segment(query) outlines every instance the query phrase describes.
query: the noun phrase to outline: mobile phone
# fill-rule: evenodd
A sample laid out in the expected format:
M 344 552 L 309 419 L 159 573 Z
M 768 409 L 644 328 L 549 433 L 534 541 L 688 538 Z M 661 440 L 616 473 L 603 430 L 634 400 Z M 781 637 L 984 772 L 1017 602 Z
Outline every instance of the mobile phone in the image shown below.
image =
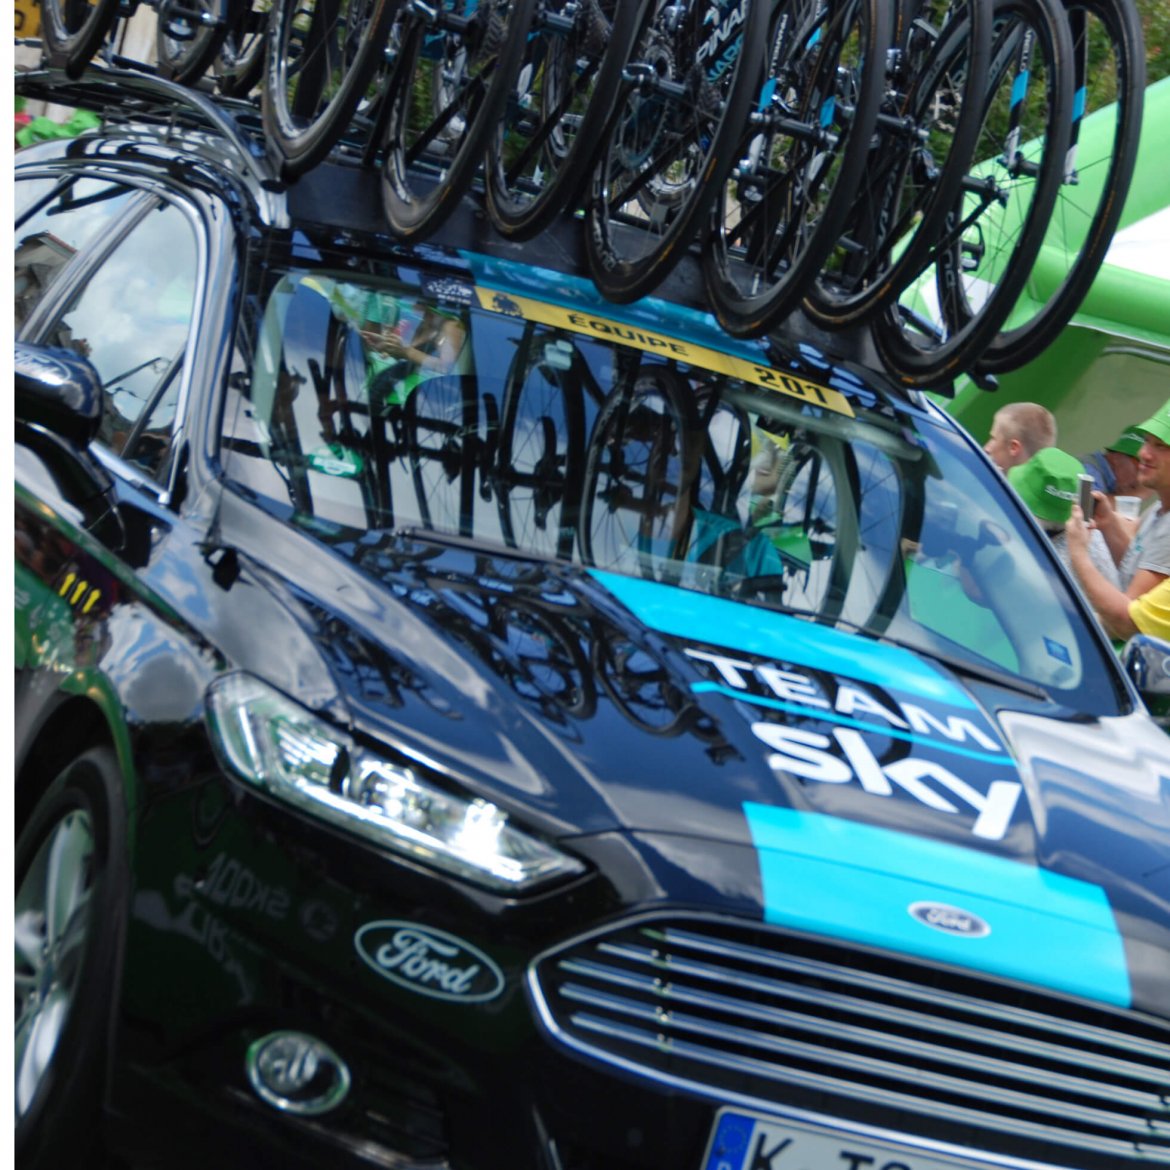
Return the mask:
M 1079 484 L 1079 495 L 1078 502 L 1086 523 L 1092 520 L 1095 502 L 1092 494 L 1094 481 L 1091 475 L 1082 473 L 1078 476 Z

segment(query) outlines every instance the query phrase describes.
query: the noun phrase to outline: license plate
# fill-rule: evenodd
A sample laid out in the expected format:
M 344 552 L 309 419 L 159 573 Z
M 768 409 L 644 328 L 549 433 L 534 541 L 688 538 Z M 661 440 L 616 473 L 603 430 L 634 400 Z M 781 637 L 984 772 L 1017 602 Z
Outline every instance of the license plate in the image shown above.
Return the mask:
M 790 1123 L 776 1119 L 724 1109 L 717 1116 L 703 1165 L 703 1170 L 974 1170 L 973 1163 L 963 1160 L 924 1154 L 899 1144 L 856 1139 L 833 1132 Z

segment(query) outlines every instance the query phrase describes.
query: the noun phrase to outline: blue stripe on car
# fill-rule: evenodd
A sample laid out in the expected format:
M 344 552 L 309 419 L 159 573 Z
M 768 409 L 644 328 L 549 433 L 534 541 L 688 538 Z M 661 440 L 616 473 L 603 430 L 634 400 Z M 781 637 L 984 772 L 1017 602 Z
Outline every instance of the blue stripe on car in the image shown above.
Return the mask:
M 747 803 L 742 807 L 759 857 L 765 921 L 949 963 L 1116 1005 L 1130 1006 L 1131 991 L 1122 939 L 1104 891 L 1098 886 L 1010 859 L 942 842 L 813 812 Z M 925 925 L 909 914 L 910 905 L 925 901 L 954 906 L 987 922 L 991 932 L 981 937 L 952 935 Z
M 966 692 L 912 652 L 779 613 L 696 592 L 592 569 L 591 574 L 645 624 L 661 632 L 695 641 L 707 641 L 788 663 L 814 668 L 947 705 L 970 709 L 976 705 Z

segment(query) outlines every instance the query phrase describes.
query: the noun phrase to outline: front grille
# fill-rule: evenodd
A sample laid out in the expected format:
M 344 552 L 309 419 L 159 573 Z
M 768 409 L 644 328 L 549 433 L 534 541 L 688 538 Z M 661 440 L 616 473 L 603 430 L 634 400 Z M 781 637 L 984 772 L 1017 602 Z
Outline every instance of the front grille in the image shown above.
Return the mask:
M 1089 1170 L 1170 1165 L 1170 1025 L 1160 1020 L 926 964 L 755 926 L 682 916 L 623 925 L 544 957 L 533 971 L 533 989 L 556 1039 L 656 1079 L 691 1086 L 712 1098 L 825 1116 L 909 1133 L 965 1149 Z

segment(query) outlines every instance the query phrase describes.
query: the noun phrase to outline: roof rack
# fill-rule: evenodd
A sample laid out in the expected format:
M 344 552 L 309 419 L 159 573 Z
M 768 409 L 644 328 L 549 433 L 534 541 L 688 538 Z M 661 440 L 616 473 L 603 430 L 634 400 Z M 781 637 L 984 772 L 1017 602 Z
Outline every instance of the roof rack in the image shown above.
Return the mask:
M 100 114 L 106 127 L 158 126 L 177 133 L 194 131 L 215 137 L 217 148 L 227 151 L 253 189 L 286 199 L 291 220 L 346 228 L 371 237 L 384 237 L 387 252 L 407 247 L 390 235 L 382 210 L 377 171 L 363 164 L 361 150 L 335 150 L 331 157 L 291 182 L 282 181 L 277 163 L 267 154 L 259 109 L 252 102 L 215 95 L 168 81 L 142 68 L 90 64 L 79 79 L 71 79 L 61 69 L 43 68 L 16 74 L 16 93 L 53 103 L 88 108 Z M 443 246 L 580 277 L 588 274 L 580 215 L 563 214 L 533 240 L 508 239 L 493 228 L 482 203 L 472 192 L 456 207 L 441 232 Z M 825 332 L 797 309 L 774 334 L 786 344 L 807 344 L 835 359 L 881 370 L 881 362 L 866 329 Z M 698 250 L 690 250 L 649 297 L 709 313 Z
M 251 102 L 215 96 L 166 80 L 142 69 L 92 64 L 75 80 L 58 68 L 40 68 L 16 73 L 16 94 L 64 106 L 85 108 L 100 114 L 106 126 L 144 124 L 183 130 L 208 131 L 217 137 L 252 181 L 267 190 L 283 190 L 278 171 L 267 156 L 258 109 Z

